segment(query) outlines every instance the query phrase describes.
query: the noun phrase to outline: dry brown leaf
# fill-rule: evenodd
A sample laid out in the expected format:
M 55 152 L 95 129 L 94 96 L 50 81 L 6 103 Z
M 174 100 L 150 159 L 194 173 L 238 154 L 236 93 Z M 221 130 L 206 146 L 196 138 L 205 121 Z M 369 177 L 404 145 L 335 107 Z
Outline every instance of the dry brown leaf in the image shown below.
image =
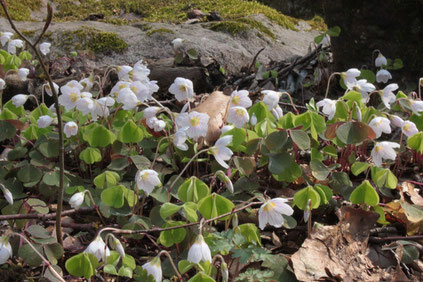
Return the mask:
M 419 193 L 415 190 L 415 186 L 411 183 L 407 182 L 403 182 L 400 189 L 401 199 L 404 201 L 406 201 L 405 195 L 408 196 L 412 203 L 419 206 L 423 206 L 423 197 L 419 195 Z
M 370 259 L 367 255 L 368 246 L 367 245 L 370 230 L 375 224 L 379 215 L 373 212 L 363 210 L 350 207 L 343 207 L 338 211 L 338 215 L 340 222 L 335 226 L 322 226 L 317 228 L 311 235 L 311 239 L 306 239 L 302 246 L 291 258 L 296 278 L 301 281 L 308 281 L 340 279 L 347 281 L 378 281 L 386 279 L 391 281 L 395 271 L 390 271 L 377 267 Z
M 195 108 L 193 110 L 201 113 L 205 113 L 209 115 L 210 119 L 208 125 L 208 131 L 206 136 L 205 141 L 207 145 L 211 145 L 218 139 L 221 134 L 221 128 L 226 120 L 227 110 L 229 105 L 230 97 L 226 95 L 219 91 L 214 91 L 208 98 Z

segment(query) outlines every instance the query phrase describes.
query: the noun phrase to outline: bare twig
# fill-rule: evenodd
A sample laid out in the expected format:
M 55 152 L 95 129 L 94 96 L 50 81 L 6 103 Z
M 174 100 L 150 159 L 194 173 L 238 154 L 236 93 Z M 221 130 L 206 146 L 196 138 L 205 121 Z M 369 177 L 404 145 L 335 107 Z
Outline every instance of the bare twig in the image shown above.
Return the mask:
M 47 20 L 44 27 L 42 32 L 38 39 L 34 44 L 27 38 L 23 35 L 15 25 L 8 11 L 6 2 L 5 0 L 1 0 L 0 4 L 1 4 L 7 18 L 13 30 L 29 45 L 36 55 L 38 59 L 43 71 L 46 76 L 52 92 L 55 104 L 55 107 L 58 120 L 59 146 L 59 155 L 60 173 L 58 194 L 58 198 L 56 218 L 56 234 L 58 243 L 62 246 L 63 242 L 61 224 L 61 218 L 63 202 L 64 186 L 64 144 L 63 129 L 62 118 L 58 98 L 58 94 L 54 86 L 53 81 L 49 73 L 42 57 L 37 47 L 37 43 L 41 40 L 41 38 L 50 25 L 53 11 L 49 3 L 47 6 L 48 13 Z
M 42 221 L 46 221 L 46 220 L 55 218 L 57 217 L 57 213 L 51 213 L 49 214 L 18 214 L 4 215 L 0 215 L 0 221 L 7 220 L 32 219 L 38 219 Z M 63 211 L 60 216 L 64 216 L 71 215 L 77 213 L 85 213 L 94 210 L 94 208 L 92 207 L 82 207 L 82 208 Z

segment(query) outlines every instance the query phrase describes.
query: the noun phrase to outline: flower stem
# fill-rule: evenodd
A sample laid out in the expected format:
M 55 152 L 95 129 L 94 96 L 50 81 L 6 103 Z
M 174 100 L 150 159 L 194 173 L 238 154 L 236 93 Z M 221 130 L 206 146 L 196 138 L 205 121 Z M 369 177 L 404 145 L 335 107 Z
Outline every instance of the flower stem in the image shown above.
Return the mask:
M 85 190 L 87 194 L 88 192 L 89 196 L 89 197 L 91 201 L 92 202 L 94 207 L 96 211 L 99 216 L 100 219 L 103 224 L 105 224 L 105 222 L 100 212 L 98 207 L 95 202 L 90 191 L 89 190 Z
M 163 254 L 167 256 L 168 257 L 173 269 L 174 269 L 175 272 L 178 277 L 179 281 L 183 281 L 182 277 L 177 268 L 171 256 L 168 251 L 162 250 L 163 251 L 159 252 L 158 257 L 161 258 L 159 257 Z
M 282 95 L 285 95 L 283 94 L 287 95 L 291 103 L 291 104 L 297 115 L 299 114 L 299 112 L 294 103 L 293 102 L 292 96 L 287 92 L 282 92 Z
M 327 98 L 330 86 L 331 81 L 334 76 L 336 75 L 340 75 L 342 73 L 337 72 L 333 72 L 335 73 L 332 73 L 329 77 L 327 86 L 325 94 L 325 98 Z

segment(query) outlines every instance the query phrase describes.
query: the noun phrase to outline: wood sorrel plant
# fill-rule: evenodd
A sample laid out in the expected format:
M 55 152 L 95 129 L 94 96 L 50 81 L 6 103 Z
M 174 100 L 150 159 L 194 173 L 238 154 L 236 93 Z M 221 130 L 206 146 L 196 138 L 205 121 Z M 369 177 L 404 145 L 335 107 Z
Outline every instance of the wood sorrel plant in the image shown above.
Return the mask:
M 64 273 L 89 279 L 95 275 L 128 277 L 141 281 L 157 281 L 175 276 L 180 280 L 227 281 L 230 272 L 234 280 L 241 274 L 241 265 L 260 264 L 263 270 L 252 269 L 253 276 L 278 280 L 278 275 L 292 275 L 288 268 L 272 273 L 287 259 L 263 247 L 260 230 L 278 231 L 295 227 L 294 207 L 304 211 L 310 238 L 312 231 L 312 221 L 318 217 L 317 208 L 331 204 L 334 196 L 379 213 L 381 225 L 387 223 L 378 201 L 397 186 L 399 177 L 407 172 L 407 163 L 422 165 L 423 144 L 422 121 L 423 102 L 401 92 L 394 83 L 380 89 L 362 75 L 365 71 L 354 69 L 341 73 L 346 90 L 343 96 L 335 100 L 329 98 L 329 89 L 324 100 L 309 102 L 305 111 L 299 112 L 289 93 L 262 90 L 263 98 L 253 103 L 247 90 L 233 91 L 227 106 L 229 114 L 218 140 L 208 147 L 201 142 L 209 128 L 210 115 L 191 109 L 190 102 L 196 97 L 193 82 L 179 77 L 168 90 L 184 107 L 181 111 L 174 107 L 166 107 L 152 96 L 158 91 L 157 82 L 149 79 L 149 69 L 141 60 L 130 66 L 107 67 L 104 77 L 90 76 L 56 86 L 48 75 L 43 58 L 36 47 L 40 39 L 33 43 L 22 37 L 35 53 L 48 78 L 49 87 L 44 88 L 55 97 L 55 115 L 43 102 L 29 113 L 22 107 L 28 97 L 19 96 L 4 104 L 0 117 L 0 140 L 11 148 L 0 169 L 0 184 L 5 197 L 1 202 L 0 220 L 8 220 L 9 228 L 26 235 L 15 252 L 6 247 L 8 257 L 19 256 L 31 267 L 48 266 L 43 276 L 63 279 Z M 86 248 L 71 251 L 64 265 L 59 262 L 65 252 L 61 245 L 61 226 L 75 229 L 68 236 L 75 236 L 76 232 L 96 229 L 101 226 Z M 112 71 L 117 72 L 119 80 L 108 94 L 103 87 Z M 279 100 L 284 94 L 290 98 L 294 112 L 283 113 Z M 292 199 L 281 198 L 281 190 L 285 185 L 297 191 Z M 45 227 L 56 217 L 56 237 Z M 60 221 L 62 215 L 73 216 L 79 220 L 72 223 Z M 31 58 L 26 56 L 15 68 L 23 68 Z M 62 213 L 62 195 L 65 187 L 65 197 L 71 208 L 66 205 Z M 258 220 L 244 220 L 238 213 L 247 213 Z M 57 210 L 55 214 L 49 211 L 56 194 Z M 377 107 L 369 105 L 370 96 L 381 102 Z M 43 32 L 47 29 L 52 15 L 49 7 L 49 18 Z M 394 131 L 401 131 L 400 138 L 394 138 Z M 1 2 L 7 13 L 5 2 Z

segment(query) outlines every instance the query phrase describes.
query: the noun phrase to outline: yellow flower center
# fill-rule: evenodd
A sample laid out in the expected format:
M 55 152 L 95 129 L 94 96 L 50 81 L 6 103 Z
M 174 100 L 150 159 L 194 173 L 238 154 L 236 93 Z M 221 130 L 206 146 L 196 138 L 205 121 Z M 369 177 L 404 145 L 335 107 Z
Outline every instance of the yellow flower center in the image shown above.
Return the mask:
M 183 92 L 187 92 L 187 87 L 184 85 L 180 85 L 179 88 L 180 91 Z
M 129 89 L 131 89 L 131 91 L 135 93 L 139 91 L 138 90 L 135 86 L 133 86 Z
M 197 117 L 192 117 L 190 120 L 190 122 L 191 126 L 195 127 L 199 125 L 200 121 L 201 120 Z
M 243 109 L 237 109 L 236 108 L 235 113 L 238 117 L 242 117 L 246 114 L 245 113 Z
M 403 130 L 407 132 L 411 130 L 411 125 L 410 124 L 406 124 L 403 126 Z
M 78 99 L 79 98 L 77 93 L 72 92 L 70 95 L 70 99 L 74 104 Z
M 238 96 L 234 96 L 232 99 L 232 104 L 237 105 L 240 103 L 240 97 Z
M 147 180 L 149 176 L 148 172 L 146 172 L 141 176 L 141 180 L 144 181 L 146 181 Z
M 122 84 L 118 86 L 120 87 L 119 88 L 120 90 L 125 88 L 128 86 L 126 84 Z
M 275 203 L 274 203 L 270 201 L 264 206 L 264 209 L 263 207 L 264 211 L 269 212 L 273 211 L 274 207 L 275 207 Z
M 384 147 L 380 145 L 376 145 L 375 147 L 375 151 L 378 152 L 382 150 L 383 148 Z

